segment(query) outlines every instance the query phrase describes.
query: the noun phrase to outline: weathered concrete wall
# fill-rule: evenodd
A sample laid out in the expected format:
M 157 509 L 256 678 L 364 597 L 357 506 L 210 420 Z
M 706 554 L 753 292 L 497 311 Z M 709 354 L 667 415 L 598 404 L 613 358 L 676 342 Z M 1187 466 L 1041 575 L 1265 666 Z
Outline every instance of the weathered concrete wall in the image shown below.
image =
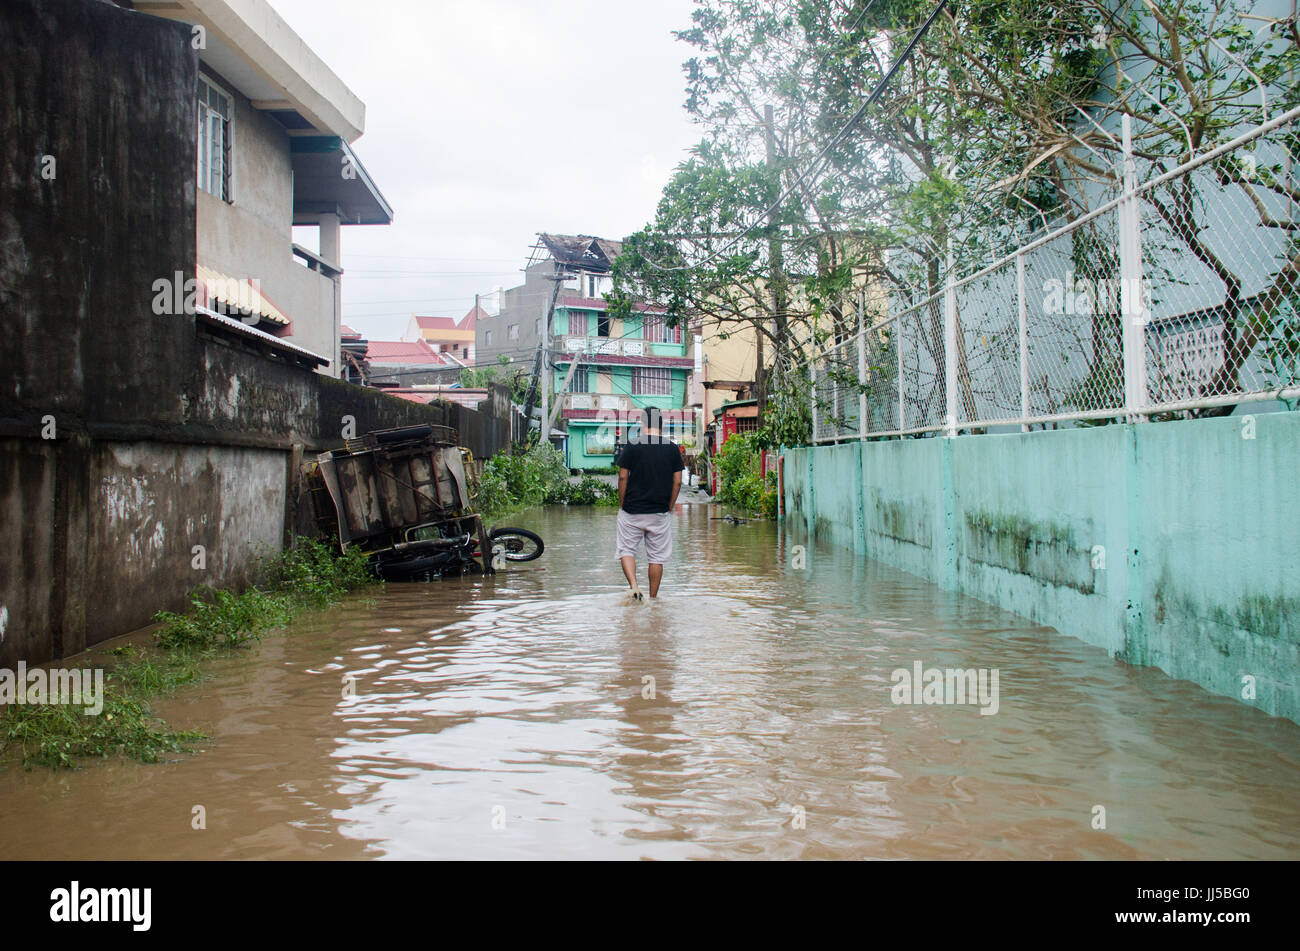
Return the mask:
M 786 519 L 828 540 L 1043 623 L 1100 647 L 1132 664 L 1149 665 L 1280 716 L 1300 721 L 1300 532 L 1295 532 L 1300 503 L 1300 412 L 1021 434 L 892 441 L 790 450 L 784 454 Z M 1248 697 L 1246 677 L 1254 677 L 1255 698 Z
M 118 442 L 97 444 L 88 481 L 91 494 L 86 545 L 86 590 L 108 597 L 96 597 L 86 639 L 92 644 L 105 631 L 129 631 L 145 625 L 159 608 L 153 597 L 160 588 L 202 585 L 239 586 L 247 581 L 246 572 L 256 559 L 281 549 L 285 526 L 286 456 L 280 451 L 214 446 Z M 198 560 L 195 546 L 201 546 L 202 558 Z
M 279 548 L 288 532 L 311 527 L 298 476 L 302 457 L 341 445 L 347 424 L 357 432 L 423 422 L 454 426 L 477 456 L 487 456 L 511 440 L 508 403 L 499 393 L 485 413 L 450 405 L 419 406 L 322 376 L 201 331 L 191 316 L 154 314 L 154 280 L 195 276 L 194 92 L 198 67 L 187 27 L 92 0 L 6 0 L 0 12 L 0 201 L 0 390 L 0 517 L 7 543 L 0 555 L 0 666 L 50 660 L 138 627 L 159 609 L 180 607 L 195 584 L 239 584 L 255 555 Z M 203 568 L 195 568 L 195 545 L 204 546 Z M 47 154 L 54 159 L 53 176 L 42 176 Z

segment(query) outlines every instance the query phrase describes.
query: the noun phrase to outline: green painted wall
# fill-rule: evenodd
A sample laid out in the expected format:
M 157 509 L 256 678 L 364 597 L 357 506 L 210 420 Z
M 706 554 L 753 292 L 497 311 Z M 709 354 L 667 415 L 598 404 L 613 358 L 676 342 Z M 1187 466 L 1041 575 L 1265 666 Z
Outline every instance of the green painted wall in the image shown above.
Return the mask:
M 596 455 L 588 455 L 585 450 L 585 435 L 601 427 L 571 423 L 568 428 L 569 437 L 567 443 L 567 465 L 571 468 L 581 468 L 585 469 L 609 467 L 613 464 L 613 456 L 608 454 Z
M 670 394 L 649 395 L 633 393 L 631 387 L 632 368 L 626 365 L 600 366 L 601 371 L 608 369 L 610 373 L 612 394 L 631 397 L 635 406 L 652 406 L 664 409 L 678 409 L 683 406 L 686 388 L 686 369 L 674 367 L 670 368 Z M 557 391 L 563 384 L 568 372 L 568 363 L 563 363 L 553 372 L 553 391 Z M 594 392 L 596 385 L 595 379 L 596 367 L 591 367 L 589 375 L 589 392 Z
M 817 536 L 1010 610 L 1098 646 L 1129 663 L 1150 666 L 1300 723 L 1300 476 L 1300 412 L 1003 435 L 897 440 L 784 451 L 786 519 Z M 1254 678 L 1256 698 L 1242 697 L 1247 675 Z

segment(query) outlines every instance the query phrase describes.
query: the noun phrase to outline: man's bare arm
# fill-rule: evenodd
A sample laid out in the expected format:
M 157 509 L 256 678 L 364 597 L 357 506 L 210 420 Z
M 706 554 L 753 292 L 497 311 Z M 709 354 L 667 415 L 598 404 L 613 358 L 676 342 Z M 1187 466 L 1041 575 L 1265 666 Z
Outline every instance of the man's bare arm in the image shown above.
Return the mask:
M 622 510 L 626 493 L 630 471 L 626 468 L 620 468 L 618 479 L 618 490 L 619 508 Z
M 675 506 L 681 485 L 682 481 L 682 470 L 674 471 L 672 488 L 669 506 L 670 511 Z

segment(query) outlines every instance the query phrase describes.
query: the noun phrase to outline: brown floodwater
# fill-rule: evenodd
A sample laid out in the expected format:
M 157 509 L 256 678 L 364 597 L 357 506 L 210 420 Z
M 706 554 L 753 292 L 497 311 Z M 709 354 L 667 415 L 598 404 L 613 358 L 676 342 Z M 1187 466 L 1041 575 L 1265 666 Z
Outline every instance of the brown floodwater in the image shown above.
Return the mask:
M 613 551 L 613 510 L 551 507 L 508 520 L 544 534 L 544 557 L 489 578 L 392 585 L 307 617 L 245 652 L 214 663 L 207 681 L 157 705 L 171 724 L 208 732 L 202 751 L 159 766 L 112 760 L 75 771 L 0 770 L 0 854 L 7 858 L 1173 858 L 1293 858 L 1300 843 L 1300 727 L 1150 670 L 1123 666 L 1097 648 L 842 550 L 816 547 L 804 571 L 788 566 L 791 547 L 804 541 L 773 523 L 728 524 L 709 506 L 687 505 L 676 515 L 676 547 L 658 603 L 627 603 Z M 987 716 L 974 704 L 895 705 L 892 673 L 925 666 L 998 671 L 998 712 Z M 194 807 L 203 806 L 207 828 L 193 829 Z

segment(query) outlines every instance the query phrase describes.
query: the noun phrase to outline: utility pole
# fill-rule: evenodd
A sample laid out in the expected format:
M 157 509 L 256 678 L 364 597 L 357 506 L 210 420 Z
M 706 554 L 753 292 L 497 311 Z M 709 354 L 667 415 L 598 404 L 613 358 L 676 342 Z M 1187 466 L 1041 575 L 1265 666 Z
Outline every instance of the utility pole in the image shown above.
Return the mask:
M 549 349 L 550 314 L 553 310 L 553 303 L 551 307 L 543 318 L 541 330 L 542 338 L 540 342 L 541 364 L 541 371 L 540 380 L 541 390 L 540 399 L 541 403 L 539 445 L 544 446 L 549 444 L 549 380 L 550 376 Z M 560 285 L 558 280 L 555 285 L 556 293 L 552 295 L 552 303 L 554 301 Z

